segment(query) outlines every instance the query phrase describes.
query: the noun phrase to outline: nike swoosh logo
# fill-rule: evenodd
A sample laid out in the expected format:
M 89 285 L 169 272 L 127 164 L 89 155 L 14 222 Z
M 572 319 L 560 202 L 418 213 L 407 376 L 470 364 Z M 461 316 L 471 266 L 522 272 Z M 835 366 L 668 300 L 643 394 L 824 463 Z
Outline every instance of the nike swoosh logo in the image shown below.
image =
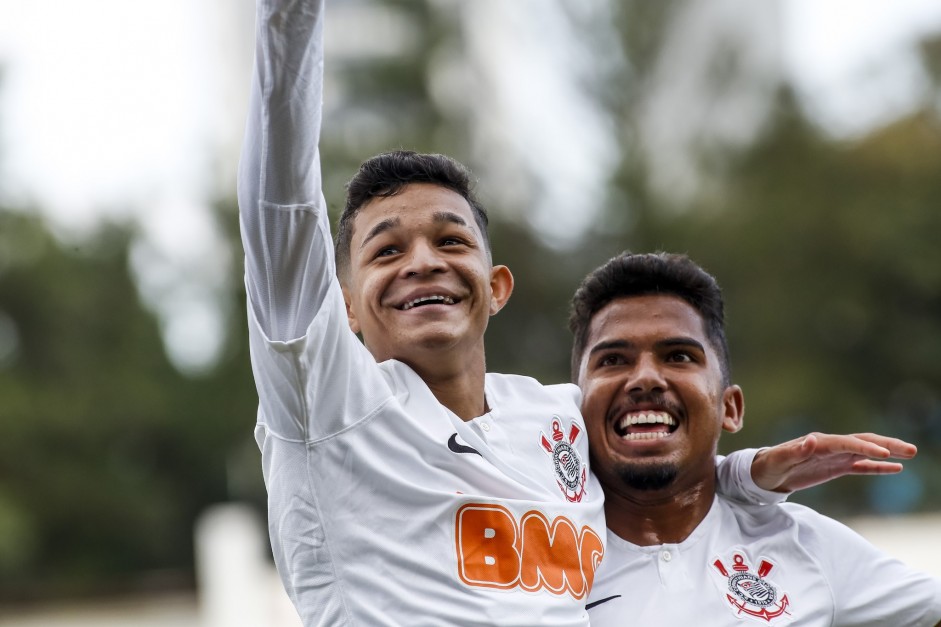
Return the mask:
M 457 433 L 453 433 L 450 437 L 447 443 L 448 449 L 455 453 L 464 454 L 473 454 L 482 455 L 477 450 L 470 446 L 459 444 L 457 441 Z
M 621 597 L 621 595 L 615 595 L 589 603 L 585 605 L 586 610 L 590 610 L 595 607 L 599 605 L 615 599 Z

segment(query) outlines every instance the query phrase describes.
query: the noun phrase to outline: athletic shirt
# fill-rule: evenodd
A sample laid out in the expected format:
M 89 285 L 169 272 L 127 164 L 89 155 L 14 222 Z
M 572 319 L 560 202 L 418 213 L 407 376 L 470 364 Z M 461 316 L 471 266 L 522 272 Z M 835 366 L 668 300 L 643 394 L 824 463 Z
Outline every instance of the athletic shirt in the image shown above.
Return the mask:
M 844 525 L 800 505 L 790 504 L 761 508 L 733 503 L 718 496 L 706 517 L 683 543 L 648 546 L 633 545 L 609 531 L 605 559 L 599 570 L 588 608 L 592 627 L 621 627 L 631 625 L 695 625 L 699 627 L 729 627 L 743 625 L 788 625 L 792 627 L 934 627 L 941 618 L 941 582 L 885 554 Z
M 603 493 L 588 467 L 587 437 L 579 411 L 580 393 L 574 385 L 544 386 L 527 377 L 487 374 L 484 391 L 490 412 L 466 423 L 440 404 L 415 372 L 397 360 L 377 363 L 349 328 L 335 269 L 317 145 L 320 132 L 323 73 L 322 1 L 258 0 L 254 73 L 238 186 L 241 227 L 245 255 L 250 347 L 259 403 L 256 432 L 268 495 L 269 530 L 274 558 L 283 583 L 306 627 L 353 625 L 588 625 L 585 601 L 604 550 Z M 719 469 L 720 480 L 736 491 L 761 495 L 750 482 L 751 450 Z

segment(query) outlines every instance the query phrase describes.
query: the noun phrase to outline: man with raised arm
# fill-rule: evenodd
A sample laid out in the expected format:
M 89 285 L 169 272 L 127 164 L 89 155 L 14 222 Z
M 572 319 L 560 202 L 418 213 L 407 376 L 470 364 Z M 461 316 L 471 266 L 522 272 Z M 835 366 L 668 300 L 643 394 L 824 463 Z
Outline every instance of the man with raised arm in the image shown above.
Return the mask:
M 239 174 L 239 205 L 246 267 L 250 344 L 259 403 L 256 431 L 269 498 L 269 529 L 275 561 L 286 589 L 305 625 L 586 625 L 584 604 L 605 549 L 602 491 L 589 470 L 587 444 L 575 385 L 544 386 L 526 377 L 486 374 L 483 337 L 489 317 L 504 307 L 514 282 L 507 267 L 491 264 L 485 214 L 470 192 L 467 171 L 448 157 L 399 152 L 367 160 L 350 184 L 348 202 L 338 230 L 336 263 L 322 194 L 319 153 L 323 66 L 323 2 L 315 0 L 258 0 L 255 60 L 249 115 Z M 790 489 L 793 478 L 821 472 L 802 460 L 807 450 L 794 446 L 769 449 L 754 466 L 769 488 Z M 731 459 L 719 468 L 729 489 L 747 499 L 771 498 L 751 483 L 751 452 Z M 889 451 L 873 443 L 853 439 L 848 448 L 863 455 L 888 456 Z M 894 466 L 873 461 L 879 472 Z
M 588 472 L 586 439 L 573 386 L 545 387 L 524 377 L 485 375 L 483 334 L 489 318 L 505 304 L 513 285 L 508 269 L 491 265 L 484 216 L 470 196 L 466 171 L 450 159 L 409 154 L 380 156 L 365 164 L 350 187 L 351 207 L 339 230 L 341 284 L 337 279 L 317 152 L 322 92 L 322 1 L 258 0 L 256 64 L 239 179 L 239 201 L 246 266 L 251 351 L 260 404 L 256 431 L 269 497 L 269 528 L 275 561 L 287 591 L 305 625 L 587 625 L 584 602 L 603 552 L 602 492 Z
M 931 627 L 941 621 L 941 582 L 888 556 L 839 523 L 798 504 L 758 507 L 735 503 L 715 492 L 715 452 L 721 431 L 738 432 L 745 416 L 743 390 L 732 383 L 721 293 L 715 279 L 685 256 L 662 254 L 622 254 L 588 275 L 574 297 L 571 324 L 574 334 L 573 369 L 584 395 L 582 408 L 590 438 L 592 467 L 604 490 L 608 544 L 588 605 L 592 627 L 647 625 L 695 625 L 701 627 L 733 627 L 741 624 L 802 627 Z

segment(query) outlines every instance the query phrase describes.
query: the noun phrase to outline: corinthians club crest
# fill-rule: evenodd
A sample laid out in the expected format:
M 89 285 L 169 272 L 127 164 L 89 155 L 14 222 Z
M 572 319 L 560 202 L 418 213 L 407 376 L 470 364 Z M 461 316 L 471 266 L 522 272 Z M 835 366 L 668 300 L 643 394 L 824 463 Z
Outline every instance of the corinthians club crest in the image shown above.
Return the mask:
M 721 559 L 715 559 L 713 566 L 727 581 L 725 596 L 733 612 L 740 616 L 745 615 L 770 623 L 776 619 L 787 620 L 791 613 L 787 611 L 790 604 L 788 597 L 766 578 L 774 568 L 774 564 L 766 559 L 761 559 L 755 572 L 752 571 L 742 552 L 734 552 L 730 566 L 725 564 Z
M 572 421 L 567 434 L 563 431 L 562 422 L 560 416 L 553 416 L 551 424 L 551 436 L 541 433 L 540 443 L 543 449 L 551 456 L 558 485 L 562 490 L 567 500 L 571 502 L 580 502 L 584 496 L 587 474 L 587 468 L 580 455 L 574 445 L 581 432 L 580 427 Z

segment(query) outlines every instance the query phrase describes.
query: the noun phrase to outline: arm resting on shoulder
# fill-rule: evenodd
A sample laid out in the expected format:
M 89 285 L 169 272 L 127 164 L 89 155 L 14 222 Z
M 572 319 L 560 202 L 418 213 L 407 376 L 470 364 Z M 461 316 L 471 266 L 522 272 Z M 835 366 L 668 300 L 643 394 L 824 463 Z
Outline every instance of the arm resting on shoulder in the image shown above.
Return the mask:
M 785 493 L 807 488 L 847 475 L 876 475 L 899 473 L 903 468 L 901 463 L 885 461 L 890 458 L 910 459 L 918 452 L 915 446 L 899 439 L 870 433 L 843 435 L 812 433 L 805 436 L 759 451 L 754 460 L 751 471 L 755 483 L 764 490 Z
M 755 482 L 753 469 L 755 456 L 759 453 L 759 449 L 742 449 L 732 453 L 727 457 L 717 456 L 716 477 L 716 486 L 717 492 L 732 500 L 745 504 L 760 505 L 775 504 L 785 501 L 788 496 L 784 493 L 766 490 Z

